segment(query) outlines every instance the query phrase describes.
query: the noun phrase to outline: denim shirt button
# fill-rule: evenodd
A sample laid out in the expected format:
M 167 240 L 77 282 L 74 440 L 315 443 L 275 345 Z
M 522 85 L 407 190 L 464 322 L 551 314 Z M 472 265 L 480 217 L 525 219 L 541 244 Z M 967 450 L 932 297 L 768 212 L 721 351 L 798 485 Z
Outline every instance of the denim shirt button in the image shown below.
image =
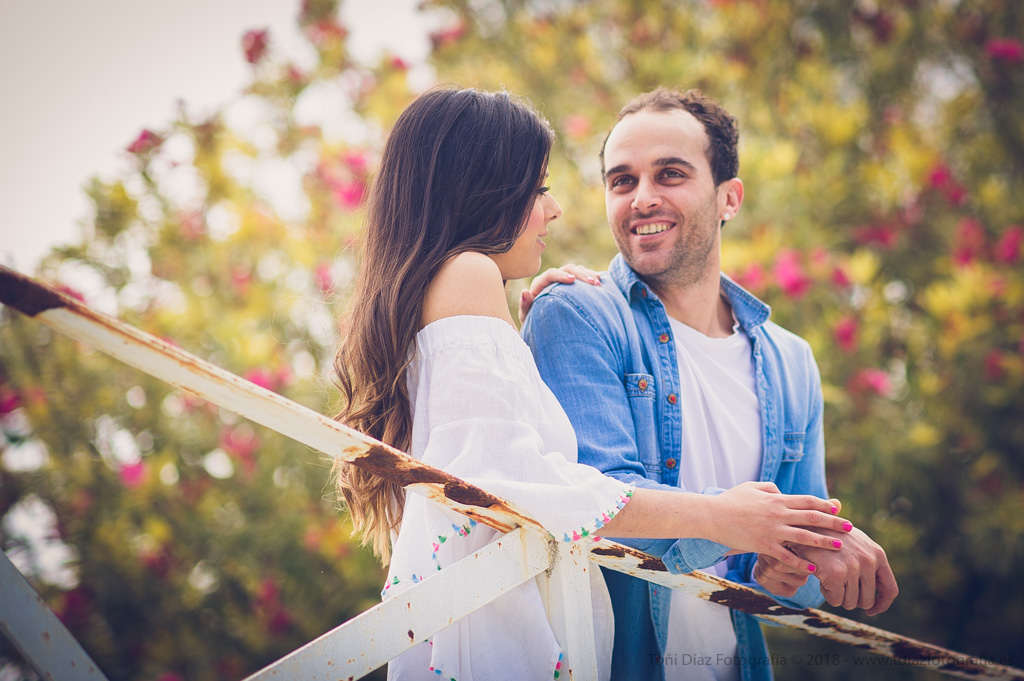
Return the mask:
M 667 399 L 670 404 L 676 404 L 678 400 L 677 395 L 674 393 L 668 395 Z
M 666 333 L 662 333 L 658 338 L 659 342 L 663 344 L 668 343 L 669 339 L 669 335 Z
M 673 469 L 675 468 L 677 464 L 676 459 L 672 458 L 670 458 L 666 460 L 665 465 L 668 469 Z
M 637 384 L 637 388 L 638 387 L 640 391 L 644 391 L 648 388 L 648 383 L 646 379 L 640 379 Z
M 647 299 L 648 295 L 647 289 L 642 287 L 640 291 L 641 298 L 642 297 Z

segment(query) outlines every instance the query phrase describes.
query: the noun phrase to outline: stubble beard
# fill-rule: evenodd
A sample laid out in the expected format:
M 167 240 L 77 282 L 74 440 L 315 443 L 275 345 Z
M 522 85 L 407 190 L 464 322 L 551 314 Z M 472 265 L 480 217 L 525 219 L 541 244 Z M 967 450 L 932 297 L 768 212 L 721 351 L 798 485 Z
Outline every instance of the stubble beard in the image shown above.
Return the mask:
M 671 288 L 692 288 L 707 275 L 708 267 L 712 265 L 712 254 L 717 244 L 716 235 L 719 225 L 715 213 L 715 200 L 713 195 L 693 216 L 692 221 L 684 221 L 680 214 L 670 215 L 680 233 L 668 253 L 652 253 L 653 257 L 646 257 L 642 249 L 623 248 L 623 242 L 617 243 L 620 253 L 633 270 L 656 291 Z M 629 218 L 648 219 L 663 213 L 638 214 Z M 620 228 L 620 234 L 629 234 L 628 221 L 624 221 Z M 628 237 L 622 241 L 628 244 Z

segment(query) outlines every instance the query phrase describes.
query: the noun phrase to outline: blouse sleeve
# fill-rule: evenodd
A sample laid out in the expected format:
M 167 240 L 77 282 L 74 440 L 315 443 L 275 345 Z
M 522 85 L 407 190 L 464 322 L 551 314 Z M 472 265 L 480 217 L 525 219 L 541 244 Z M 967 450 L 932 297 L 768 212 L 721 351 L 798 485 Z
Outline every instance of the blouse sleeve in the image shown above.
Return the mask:
M 511 502 L 518 510 L 538 521 L 555 536 L 569 542 L 593 535 L 620 510 L 632 494 L 632 487 L 576 462 L 576 440 L 567 417 L 540 377 L 528 348 L 508 323 L 485 317 L 455 317 L 430 324 L 416 340 L 422 357 L 415 386 L 414 451 L 419 440 L 424 441 L 422 452 L 412 452 L 424 462 L 444 470 Z

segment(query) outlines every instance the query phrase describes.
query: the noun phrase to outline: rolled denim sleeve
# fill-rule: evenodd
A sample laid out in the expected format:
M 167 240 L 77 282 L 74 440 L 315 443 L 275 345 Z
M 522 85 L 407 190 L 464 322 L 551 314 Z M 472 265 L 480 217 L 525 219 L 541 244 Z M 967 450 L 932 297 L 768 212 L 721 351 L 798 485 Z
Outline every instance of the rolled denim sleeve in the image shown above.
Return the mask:
M 617 291 L 594 289 L 580 285 L 569 296 L 568 287 L 554 284 L 535 300 L 521 334 L 532 350 L 541 376 L 560 402 L 575 429 L 579 448 L 579 460 L 619 480 L 643 488 L 686 493 L 677 486 L 664 484 L 650 475 L 644 461 L 651 467 L 660 460 L 656 432 L 638 428 L 627 392 L 627 375 L 631 370 L 626 358 L 639 355 L 640 351 L 626 332 L 623 316 L 628 310 L 601 300 L 601 296 L 620 295 Z M 617 540 L 653 555 L 661 557 L 670 571 L 682 573 L 707 567 L 720 561 L 729 548 L 707 539 L 633 539 Z M 614 286 L 605 279 L 608 290 Z

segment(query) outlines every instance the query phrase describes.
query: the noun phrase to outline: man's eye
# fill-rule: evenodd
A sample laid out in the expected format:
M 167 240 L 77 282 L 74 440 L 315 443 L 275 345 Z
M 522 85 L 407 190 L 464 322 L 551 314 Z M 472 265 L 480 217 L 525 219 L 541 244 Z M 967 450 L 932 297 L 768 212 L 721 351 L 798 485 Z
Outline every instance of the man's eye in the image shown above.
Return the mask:
M 632 178 L 627 176 L 620 176 L 615 178 L 610 182 L 609 186 L 614 187 L 626 186 L 632 182 Z

